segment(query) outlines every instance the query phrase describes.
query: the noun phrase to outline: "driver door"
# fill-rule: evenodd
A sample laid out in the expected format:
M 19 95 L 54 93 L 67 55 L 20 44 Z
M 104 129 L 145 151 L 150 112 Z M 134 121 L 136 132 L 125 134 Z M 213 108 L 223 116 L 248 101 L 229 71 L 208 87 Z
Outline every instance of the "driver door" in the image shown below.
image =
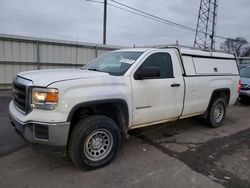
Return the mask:
M 145 59 L 137 69 L 134 74 L 135 75 L 144 67 L 154 67 L 160 69 L 160 75 L 157 77 L 140 79 L 136 79 L 136 75 L 132 77 L 133 98 L 133 126 L 137 127 L 144 124 L 154 124 L 154 122 L 160 122 L 179 117 L 181 113 L 183 104 L 184 90 L 184 86 L 182 74 L 180 66 L 179 61 L 175 53 L 172 50 L 172 53 L 165 50 L 164 52 L 160 52 L 152 53 Z

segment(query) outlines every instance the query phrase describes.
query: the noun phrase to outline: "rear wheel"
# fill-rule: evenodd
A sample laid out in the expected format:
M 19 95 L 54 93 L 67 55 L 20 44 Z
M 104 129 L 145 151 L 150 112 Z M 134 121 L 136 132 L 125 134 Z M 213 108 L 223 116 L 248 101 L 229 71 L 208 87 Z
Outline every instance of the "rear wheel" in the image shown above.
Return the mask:
M 86 169 L 92 169 L 100 167 L 105 165 L 109 163 L 115 156 L 117 152 L 120 142 L 120 132 L 115 122 L 111 119 L 105 116 L 99 115 L 94 115 L 81 120 L 76 124 L 71 134 L 68 148 L 68 152 L 71 159 L 78 167 Z
M 219 127 L 224 120 L 226 113 L 226 103 L 224 98 L 218 98 L 214 100 L 213 101 L 209 106 L 207 115 L 206 122 L 209 126 L 215 128 Z

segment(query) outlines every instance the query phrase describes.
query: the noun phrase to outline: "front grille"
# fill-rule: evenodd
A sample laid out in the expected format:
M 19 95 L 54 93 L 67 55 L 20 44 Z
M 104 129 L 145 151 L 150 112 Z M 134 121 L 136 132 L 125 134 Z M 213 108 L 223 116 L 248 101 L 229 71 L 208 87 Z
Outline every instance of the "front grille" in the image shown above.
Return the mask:
M 24 113 L 28 113 L 29 109 L 30 111 L 29 102 L 29 91 L 33 83 L 32 81 L 18 76 L 17 75 L 13 82 L 13 100 L 15 105 L 18 109 Z
M 15 104 L 21 111 L 26 112 L 26 86 L 18 83 L 15 80 L 13 83 L 13 100 Z

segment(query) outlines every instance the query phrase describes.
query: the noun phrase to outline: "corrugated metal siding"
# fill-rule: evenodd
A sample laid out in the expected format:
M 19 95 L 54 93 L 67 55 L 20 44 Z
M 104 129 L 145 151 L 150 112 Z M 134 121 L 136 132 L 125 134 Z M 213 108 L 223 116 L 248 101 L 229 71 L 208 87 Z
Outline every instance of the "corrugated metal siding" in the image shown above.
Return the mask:
M 241 57 L 243 58 L 238 58 L 240 64 L 245 64 L 250 65 L 250 57 Z
M 78 68 L 86 64 L 98 56 L 108 51 L 118 49 L 122 47 L 114 46 L 105 46 L 96 44 L 82 43 L 78 43 L 70 41 L 65 41 L 46 39 L 41 39 L 29 37 L 16 36 L 12 35 L 0 34 L 0 87 L 7 84 L 11 84 L 14 76 L 19 72 L 32 70 L 43 69 L 74 68 Z

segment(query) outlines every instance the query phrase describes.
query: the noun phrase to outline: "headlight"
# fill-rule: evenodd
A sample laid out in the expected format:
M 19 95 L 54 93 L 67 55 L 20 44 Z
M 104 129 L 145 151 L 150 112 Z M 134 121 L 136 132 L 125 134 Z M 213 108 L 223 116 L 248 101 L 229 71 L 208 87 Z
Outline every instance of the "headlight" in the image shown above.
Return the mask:
M 57 89 L 43 88 L 33 88 L 32 91 L 32 96 L 31 107 L 34 108 L 40 109 L 51 110 L 55 109 L 56 106 L 58 102 L 58 98 L 59 96 L 58 91 Z

